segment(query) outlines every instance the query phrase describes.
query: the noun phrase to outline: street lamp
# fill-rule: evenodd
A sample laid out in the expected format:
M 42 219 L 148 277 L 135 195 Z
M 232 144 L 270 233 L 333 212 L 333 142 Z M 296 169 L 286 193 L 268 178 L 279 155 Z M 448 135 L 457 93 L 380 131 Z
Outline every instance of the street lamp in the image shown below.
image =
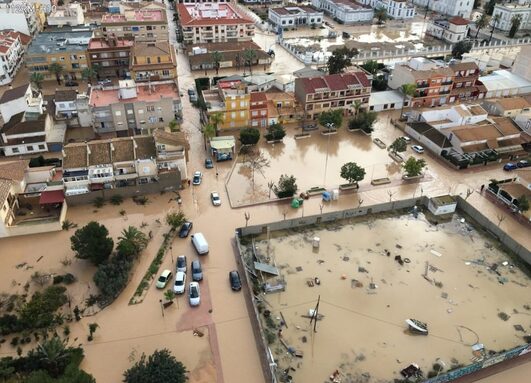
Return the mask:
M 324 173 L 323 186 L 326 187 L 326 181 L 327 167 L 329 152 L 330 134 L 331 136 L 330 131 L 334 128 L 334 124 L 332 123 L 327 123 L 325 124 L 328 129 L 328 138 L 327 142 L 326 155 Z
M 163 318 L 164 316 L 164 307 L 162 299 L 159 300 L 160 303 L 162 315 Z

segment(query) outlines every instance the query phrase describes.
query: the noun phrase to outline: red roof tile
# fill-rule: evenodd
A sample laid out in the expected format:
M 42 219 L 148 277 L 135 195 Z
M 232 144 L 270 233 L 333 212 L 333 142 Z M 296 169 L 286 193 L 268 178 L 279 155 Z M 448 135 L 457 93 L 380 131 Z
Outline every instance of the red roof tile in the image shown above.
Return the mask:
M 312 78 L 311 77 L 298 79 L 304 86 L 306 93 L 315 93 L 316 89 L 328 89 L 332 91 L 347 90 L 349 86 L 356 85 L 363 87 L 370 87 L 370 82 L 363 72 L 350 72 L 341 74 L 328 75 Z
M 464 19 L 463 17 L 457 16 L 455 16 L 448 20 L 451 24 L 460 25 L 466 25 L 470 24 L 470 20 Z

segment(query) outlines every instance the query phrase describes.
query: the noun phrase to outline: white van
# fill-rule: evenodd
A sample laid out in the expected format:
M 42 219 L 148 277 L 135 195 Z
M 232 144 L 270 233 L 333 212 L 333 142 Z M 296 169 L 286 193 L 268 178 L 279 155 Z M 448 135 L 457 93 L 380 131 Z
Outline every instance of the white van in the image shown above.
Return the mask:
M 190 237 L 192 237 L 192 242 L 196 250 L 199 255 L 203 255 L 208 254 L 209 250 L 208 243 L 202 233 L 196 233 Z

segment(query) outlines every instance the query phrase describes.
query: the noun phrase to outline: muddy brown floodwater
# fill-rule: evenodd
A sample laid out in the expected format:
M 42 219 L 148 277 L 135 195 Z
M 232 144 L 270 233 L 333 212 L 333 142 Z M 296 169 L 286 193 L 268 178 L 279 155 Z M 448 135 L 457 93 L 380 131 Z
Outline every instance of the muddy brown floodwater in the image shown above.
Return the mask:
M 470 364 L 473 360 L 471 345 L 482 342 L 487 350 L 501 351 L 524 343 L 523 336 L 531 329 L 531 311 L 530 280 L 498 246 L 494 241 L 455 215 L 452 221 L 434 226 L 421 215 L 416 219 L 408 215 L 346 221 L 339 224 L 271 233 L 270 255 L 288 284 L 285 292 L 264 296 L 277 324 L 284 315 L 288 327 L 283 329 L 282 336 L 287 345 L 303 352 L 303 358 L 291 357 L 277 339 L 271 346 L 281 369 L 293 367 L 291 374 L 296 382 L 324 382 L 337 368 L 348 383 L 356 380 L 379 382 L 399 378 L 399 371 L 412 363 L 417 363 L 426 375 L 436 361 L 450 367 L 457 364 Z M 429 325 L 429 336 L 410 335 L 404 321 L 409 318 L 421 320 Z M 313 332 L 308 319 L 300 317 L 315 307 L 319 295 L 320 299 L 319 313 L 325 317 L 317 323 L 317 333 Z M 267 255 L 267 238 L 260 237 L 256 244 L 259 254 Z M 316 251 L 312 246 L 313 237 L 320 237 L 320 247 Z M 401 266 L 394 258 L 398 255 L 408 260 Z M 319 278 L 320 284 L 310 287 L 307 282 Z M 510 318 L 505 321 L 499 318 L 505 312 Z M 515 330 L 515 325 L 521 325 L 525 332 Z M 427 276 L 431 282 L 423 277 L 429 263 Z

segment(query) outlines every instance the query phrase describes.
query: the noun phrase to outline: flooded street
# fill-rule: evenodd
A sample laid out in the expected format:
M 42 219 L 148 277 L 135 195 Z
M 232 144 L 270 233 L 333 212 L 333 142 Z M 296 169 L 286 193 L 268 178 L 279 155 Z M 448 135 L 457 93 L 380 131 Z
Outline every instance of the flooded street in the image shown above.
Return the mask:
M 417 363 L 426 375 L 436 361 L 443 362 L 447 369 L 458 364 L 468 364 L 473 361 L 471 345 L 482 342 L 487 350 L 501 351 L 524 343 L 522 336 L 531 329 L 529 285 L 530 281 L 497 246 L 495 242 L 455 216 L 451 222 L 432 226 L 421 215 L 418 220 L 410 216 L 373 218 L 330 224 L 325 227 L 273 232 L 269 245 L 269 256 L 280 269 L 287 286 L 284 292 L 264 296 L 274 321 L 278 324 L 282 315 L 288 325 L 281 333 L 286 344 L 303 353 L 302 359 L 290 356 L 277 339 L 270 347 L 279 361 L 279 369 L 294 368 L 290 373 L 297 382 L 324 381 L 336 369 L 349 381 L 379 382 L 399 378 L 398 372 L 411 363 Z M 429 336 L 410 335 L 404 321 L 409 318 L 421 320 L 429 325 Z M 300 317 L 316 307 L 320 295 L 319 313 L 325 317 L 317 322 L 315 334 L 308 318 Z M 256 244 L 259 255 L 267 256 L 267 238 L 260 237 Z M 319 250 L 311 248 L 313 237 L 321 238 Z M 398 254 L 405 262 L 402 266 L 394 259 Z M 510 318 L 505 321 L 499 318 L 505 312 Z M 524 327 L 524 333 L 515 329 L 516 324 Z M 427 278 L 422 277 L 428 267 Z

